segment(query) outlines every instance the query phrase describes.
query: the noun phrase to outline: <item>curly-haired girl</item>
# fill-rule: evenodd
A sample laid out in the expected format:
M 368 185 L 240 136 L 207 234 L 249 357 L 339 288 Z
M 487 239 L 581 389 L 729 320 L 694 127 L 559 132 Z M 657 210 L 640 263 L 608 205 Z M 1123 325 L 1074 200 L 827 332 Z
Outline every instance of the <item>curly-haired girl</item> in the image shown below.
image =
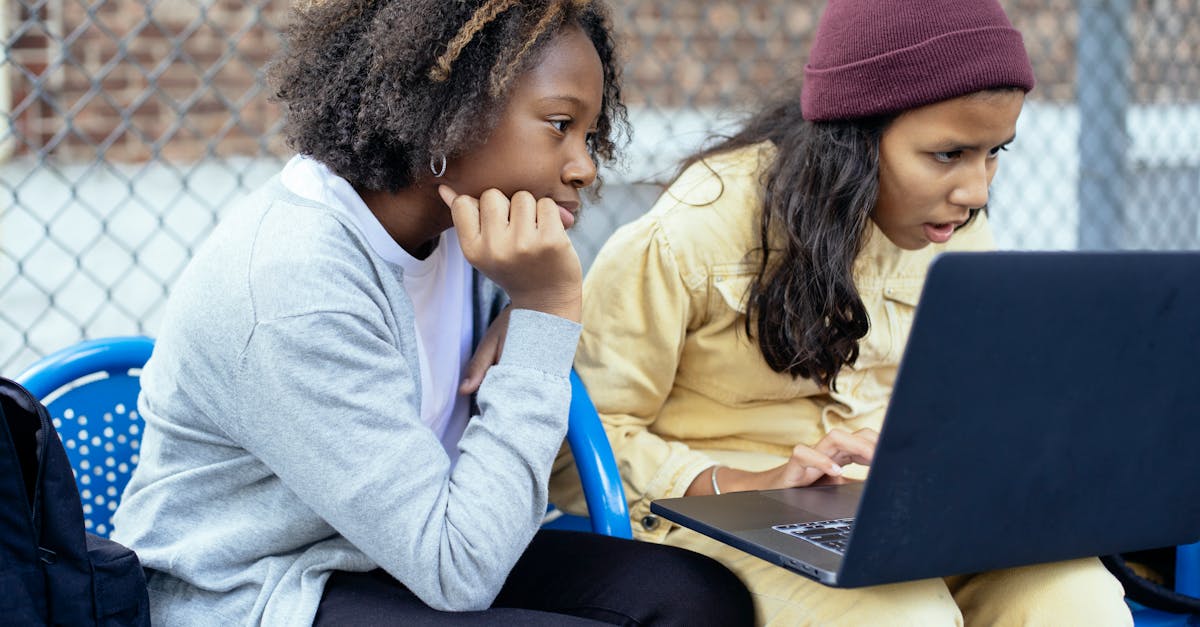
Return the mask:
M 617 231 L 600 252 L 585 282 L 585 327 L 576 363 L 613 442 L 638 537 L 711 554 L 738 573 L 754 595 L 760 622 L 784 625 L 1125 624 L 1131 619 L 1119 585 L 1095 558 L 851 590 L 830 588 L 660 519 L 648 507 L 657 498 L 803 486 L 866 474 L 928 264 L 939 251 L 989 248 L 992 244 L 985 215 L 989 186 L 1035 77 L 1022 42 L 996 0 L 830 0 L 818 26 L 799 94 L 764 110 L 731 138 L 693 157 L 648 214 Z M 565 464 L 554 477 L 555 502 L 568 507 L 577 488 Z
M 139 408 L 146 421 L 141 458 L 115 518 L 115 537 L 136 550 L 147 570 L 155 624 L 649 624 L 738 624 L 753 615 L 749 596 L 735 576 L 711 559 L 686 551 L 587 534 L 538 530 L 547 504 L 546 481 L 567 425 L 570 368 L 580 330 L 581 268 L 566 233 L 580 209 L 580 192 L 596 180 L 595 158 L 610 159 L 623 115 L 610 23 L 600 3 L 586 0 L 316 0 L 296 7 L 282 53 L 268 71 L 276 96 L 287 109 L 286 136 L 298 153 L 277 176 L 224 218 L 172 290 L 153 356 L 143 372 Z M 637 575 L 652 570 L 670 573 L 670 589 L 647 588 Z

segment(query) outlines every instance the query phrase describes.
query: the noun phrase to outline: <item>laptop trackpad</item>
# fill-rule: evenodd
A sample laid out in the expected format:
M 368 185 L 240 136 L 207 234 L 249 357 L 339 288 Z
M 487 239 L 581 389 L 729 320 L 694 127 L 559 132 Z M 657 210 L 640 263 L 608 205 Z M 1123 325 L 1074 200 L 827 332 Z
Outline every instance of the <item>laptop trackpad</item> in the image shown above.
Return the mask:
M 856 514 L 863 486 L 862 481 L 839 485 L 761 491 L 761 495 L 782 502 L 793 508 L 804 510 L 812 515 L 811 520 L 821 520 L 852 517 Z M 793 522 L 807 522 L 798 520 Z

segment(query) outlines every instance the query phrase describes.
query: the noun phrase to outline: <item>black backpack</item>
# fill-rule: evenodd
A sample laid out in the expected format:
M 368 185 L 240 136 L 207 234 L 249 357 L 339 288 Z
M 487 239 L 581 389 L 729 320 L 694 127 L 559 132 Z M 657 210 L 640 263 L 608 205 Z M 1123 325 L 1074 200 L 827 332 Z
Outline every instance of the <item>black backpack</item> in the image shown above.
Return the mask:
M 6 623 L 25 625 L 150 625 L 145 576 L 134 552 L 116 542 L 85 532 L 82 508 L 74 477 L 62 444 L 44 406 L 19 384 L 0 376 L 0 615 Z

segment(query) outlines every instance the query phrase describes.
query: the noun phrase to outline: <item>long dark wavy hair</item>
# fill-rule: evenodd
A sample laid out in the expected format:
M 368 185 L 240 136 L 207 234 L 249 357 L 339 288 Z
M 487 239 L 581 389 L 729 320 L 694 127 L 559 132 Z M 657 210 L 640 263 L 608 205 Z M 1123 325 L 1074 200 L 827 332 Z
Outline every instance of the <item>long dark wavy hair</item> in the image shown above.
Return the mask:
M 600 0 L 296 0 L 284 38 L 283 49 L 266 70 L 273 98 L 286 107 L 284 134 L 295 151 L 314 157 L 360 190 L 396 192 L 428 174 L 431 161 L 458 156 L 484 140 L 496 124 L 515 78 L 537 61 L 540 49 L 564 28 L 578 24 L 596 47 L 603 67 L 604 87 L 601 113 L 595 134 L 589 139 L 589 151 L 597 164 L 613 160 L 621 138 L 628 135 L 628 122 L 620 91 L 620 69 L 607 8 Z
M 869 330 L 868 316 L 853 279 L 853 265 L 864 244 L 879 189 L 879 147 L 881 137 L 895 115 L 841 122 L 810 123 L 802 118 L 799 98 L 792 97 L 763 110 L 732 136 L 686 160 L 684 168 L 715 155 L 769 140 L 777 148 L 774 160 L 761 175 L 762 200 L 757 271 L 747 295 L 746 332 L 755 340 L 771 369 L 812 380 L 836 390 L 836 378 L 842 367 L 857 361 L 860 340 Z
M 746 334 L 755 339 L 768 365 L 777 372 L 808 378 L 835 391 L 838 372 L 857 361 L 860 341 L 868 333 L 870 320 L 854 281 L 853 266 L 869 235 L 869 221 L 879 195 L 880 143 L 884 132 L 901 113 L 851 120 L 812 123 L 804 120 L 796 90 L 751 118 L 739 132 L 686 159 L 681 170 L 719 154 L 770 141 L 777 155 L 761 175 L 762 206 L 759 229 L 758 268 L 747 295 Z M 963 228 L 987 207 L 972 209 Z M 981 93 L 1011 91 L 1002 87 Z

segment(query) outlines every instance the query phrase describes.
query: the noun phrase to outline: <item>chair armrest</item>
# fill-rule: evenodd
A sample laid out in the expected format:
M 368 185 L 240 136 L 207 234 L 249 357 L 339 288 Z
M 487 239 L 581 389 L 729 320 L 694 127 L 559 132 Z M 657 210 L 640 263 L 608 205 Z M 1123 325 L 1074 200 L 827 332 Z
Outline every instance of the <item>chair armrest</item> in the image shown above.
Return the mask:
M 628 508 L 614 455 L 598 415 L 584 385 L 573 369 L 570 376 L 572 391 L 567 438 L 583 488 L 593 532 L 605 535 L 632 539 L 632 531 L 629 519 Z

